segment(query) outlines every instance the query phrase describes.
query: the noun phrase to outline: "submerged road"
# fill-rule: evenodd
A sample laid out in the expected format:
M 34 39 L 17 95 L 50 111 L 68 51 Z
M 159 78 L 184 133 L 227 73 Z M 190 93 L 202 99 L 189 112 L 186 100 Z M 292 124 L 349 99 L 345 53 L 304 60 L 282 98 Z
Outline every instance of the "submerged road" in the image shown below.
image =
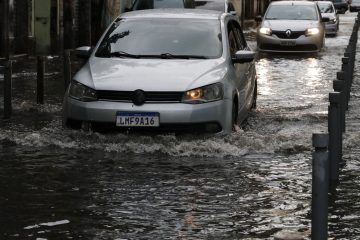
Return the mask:
M 305 239 L 310 238 L 311 170 L 311 133 L 327 130 L 328 93 L 332 91 L 332 83 L 341 67 L 341 60 L 350 35 L 356 14 L 347 13 L 340 17 L 340 31 L 337 37 L 327 37 L 325 50 L 314 56 L 293 55 L 279 56 L 263 56 L 257 60 L 258 88 L 259 93 L 256 111 L 252 112 L 246 125 L 225 137 L 206 135 L 200 136 L 171 134 L 108 133 L 104 134 L 63 129 L 61 123 L 62 79 L 56 57 L 49 60 L 46 87 L 45 105 L 35 105 L 35 76 L 33 64 L 25 64 L 20 61 L 14 63 L 14 114 L 11 121 L 0 120 L 0 239 L 188 239 L 273 239 L 276 234 L 283 231 L 296 232 Z M 335 239 L 360 239 L 359 171 L 360 159 L 359 139 L 360 100 L 359 65 L 357 61 L 354 83 L 347 120 L 348 126 L 344 139 L 344 157 L 346 164 L 342 169 L 337 198 L 332 201 L 329 218 L 329 236 Z M 255 46 L 252 36 L 254 29 L 249 29 L 250 45 Z M 0 88 L 3 88 L 3 78 L 0 74 Z

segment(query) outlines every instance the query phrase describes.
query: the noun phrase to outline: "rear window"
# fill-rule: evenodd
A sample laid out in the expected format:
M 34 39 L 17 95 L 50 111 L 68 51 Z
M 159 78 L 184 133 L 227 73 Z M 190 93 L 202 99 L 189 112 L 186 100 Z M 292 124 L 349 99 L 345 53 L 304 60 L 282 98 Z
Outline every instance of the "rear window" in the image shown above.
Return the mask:
M 183 0 L 136 0 L 133 5 L 132 8 L 132 10 L 143 10 L 148 9 L 167 8 L 184 8 L 184 4 Z
M 225 1 L 221 1 L 207 0 L 198 0 L 200 1 L 195 1 L 195 8 L 201 9 L 212 10 L 223 12 L 225 12 Z

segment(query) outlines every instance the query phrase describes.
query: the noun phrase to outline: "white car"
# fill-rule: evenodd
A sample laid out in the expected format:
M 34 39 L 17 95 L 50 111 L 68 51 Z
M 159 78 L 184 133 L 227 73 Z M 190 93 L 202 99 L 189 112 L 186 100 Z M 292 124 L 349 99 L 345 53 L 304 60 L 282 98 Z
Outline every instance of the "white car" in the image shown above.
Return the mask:
M 329 35 L 335 35 L 338 33 L 340 20 L 339 21 L 339 16 L 336 9 L 331 1 L 318 1 L 317 3 L 321 12 L 322 17 L 328 17 L 329 19 L 329 21 L 325 23 L 325 33 Z
M 180 129 L 206 130 L 223 133 L 230 133 L 234 125 L 244 120 L 251 108 L 256 105 L 257 88 L 254 62 L 255 52 L 251 51 L 246 42 L 239 23 L 233 15 L 214 11 L 182 9 L 160 9 L 129 12 L 116 19 L 111 25 L 92 52 L 88 62 L 77 72 L 65 94 L 63 108 L 63 123 L 68 126 L 78 128 L 84 123 L 94 125 L 100 124 L 123 129 L 131 128 Z M 82 49 L 82 54 L 89 54 L 89 47 Z
M 330 20 L 326 17 L 322 17 L 320 11 L 315 2 L 307 1 L 275 1 L 270 4 L 263 18 L 257 16 L 256 20 L 260 22 L 257 32 L 257 44 L 259 52 L 281 52 L 294 53 L 299 52 L 310 53 L 319 52 L 323 48 L 325 40 L 325 30 L 324 23 Z

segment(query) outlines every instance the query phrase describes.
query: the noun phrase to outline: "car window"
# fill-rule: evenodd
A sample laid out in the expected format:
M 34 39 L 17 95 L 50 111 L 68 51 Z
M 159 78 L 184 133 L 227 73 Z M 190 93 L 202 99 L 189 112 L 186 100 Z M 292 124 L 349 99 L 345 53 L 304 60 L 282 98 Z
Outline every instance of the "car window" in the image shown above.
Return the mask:
M 236 31 L 232 22 L 228 22 L 228 28 L 227 26 L 228 32 L 229 48 L 231 57 L 234 57 L 236 52 L 239 50 L 237 35 Z
M 316 8 L 312 5 L 271 5 L 268 10 L 266 14 L 265 19 L 272 20 L 270 19 L 279 20 L 318 20 L 318 16 L 316 12 Z
M 131 9 L 134 10 L 140 10 L 162 8 L 184 8 L 184 4 L 183 0 L 136 0 L 133 5 Z
M 319 10 L 320 8 L 321 13 L 333 13 L 334 11 L 333 5 L 329 3 L 324 3 L 318 2 Z
M 228 6 L 228 12 L 234 12 L 235 10 L 235 9 L 232 3 L 229 3 Z
M 225 1 L 211 0 L 196 0 L 195 3 L 195 8 L 202 9 L 210 10 L 214 10 L 218 11 L 225 12 Z
M 234 27 L 234 32 L 235 30 L 236 37 L 238 48 L 238 50 L 243 50 L 247 47 L 246 45 L 246 41 L 245 39 L 242 31 L 239 24 L 237 22 L 233 21 L 232 23 Z
M 217 58 L 221 56 L 222 52 L 222 45 L 220 24 L 219 20 L 183 19 L 121 19 L 112 26 L 101 43 L 96 53 L 97 57 L 109 57 L 114 53 L 125 53 L 133 55 L 158 55 L 162 54 L 183 55 L 191 55 L 202 56 L 208 58 Z

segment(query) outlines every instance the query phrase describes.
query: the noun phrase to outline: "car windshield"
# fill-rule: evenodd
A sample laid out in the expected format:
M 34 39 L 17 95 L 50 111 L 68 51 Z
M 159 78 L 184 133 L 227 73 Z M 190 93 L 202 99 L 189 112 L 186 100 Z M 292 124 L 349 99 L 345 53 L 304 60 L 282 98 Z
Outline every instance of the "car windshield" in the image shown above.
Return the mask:
M 274 5 L 270 6 L 266 14 L 265 19 L 270 20 L 318 20 L 315 7 L 311 5 Z
M 334 11 L 334 9 L 331 3 L 326 3 L 318 2 L 319 10 L 320 8 L 321 13 L 333 13 Z
M 217 58 L 221 56 L 222 52 L 222 46 L 220 24 L 219 20 L 171 19 L 160 18 L 162 19 L 121 19 L 113 24 L 102 41 L 96 53 L 96 57 L 113 57 L 136 58 L 146 57 L 153 58 Z

